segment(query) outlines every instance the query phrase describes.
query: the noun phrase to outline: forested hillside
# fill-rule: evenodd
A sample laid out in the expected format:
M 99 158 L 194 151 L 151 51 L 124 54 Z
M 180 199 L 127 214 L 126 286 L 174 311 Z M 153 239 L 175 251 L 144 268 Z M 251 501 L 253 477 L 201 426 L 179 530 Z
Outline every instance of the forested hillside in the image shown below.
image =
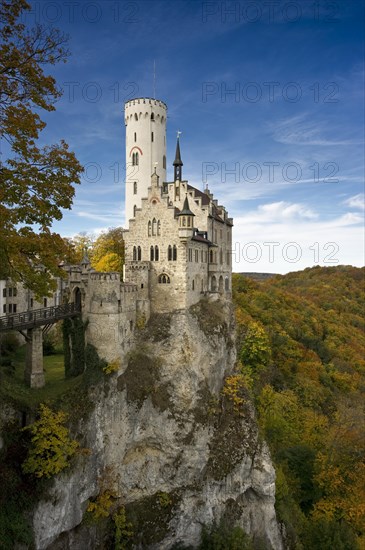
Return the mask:
M 333 267 L 317 267 L 281 276 L 259 283 L 237 274 L 233 276 L 233 288 L 236 313 L 240 362 L 237 374 L 238 381 L 254 396 L 261 430 L 270 446 L 277 473 L 277 510 L 279 518 L 284 522 L 290 547 L 298 549 L 335 550 L 365 548 L 365 465 L 364 461 L 365 439 L 364 402 L 365 374 L 365 301 L 364 282 L 365 270 L 346 266 Z

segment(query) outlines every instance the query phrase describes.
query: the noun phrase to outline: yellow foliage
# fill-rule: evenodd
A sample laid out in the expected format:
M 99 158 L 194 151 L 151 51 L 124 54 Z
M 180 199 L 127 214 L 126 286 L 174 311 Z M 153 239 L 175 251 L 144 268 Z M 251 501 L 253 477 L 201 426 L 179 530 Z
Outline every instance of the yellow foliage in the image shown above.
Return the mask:
M 114 501 L 116 497 L 114 493 L 108 490 L 107 490 L 98 495 L 94 501 L 89 502 L 87 509 L 87 512 L 91 513 L 95 519 L 99 519 L 103 517 L 109 517 Z
M 100 272 L 122 272 L 123 264 L 121 258 L 115 252 L 111 252 L 106 254 L 100 260 L 94 264 L 96 270 Z
M 165 492 L 158 492 L 157 495 L 159 502 L 159 503 L 162 508 L 166 508 L 170 506 L 172 504 L 172 500 L 169 494 Z
M 48 478 L 52 477 L 66 468 L 70 466 L 70 459 L 75 453 L 79 446 L 78 442 L 70 438 L 69 430 L 65 425 L 68 416 L 64 411 L 55 412 L 45 405 L 41 403 L 39 419 L 31 425 L 24 428 L 32 433 L 31 444 L 27 459 L 23 462 L 23 472 L 33 474 L 39 478 L 43 477 Z
M 146 322 L 146 318 L 144 314 L 141 315 L 140 314 L 136 320 L 136 328 L 139 330 L 141 330 L 145 328 Z
M 115 476 L 111 467 L 107 467 L 98 479 L 99 492 L 97 496 L 88 503 L 87 511 L 92 515 L 93 519 L 97 520 L 101 518 L 110 516 L 114 503 L 117 498 L 117 495 L 113 488 L 116 482 Z
M 241 394 L 247 388 L 246 383 L 245 376 L 241 374 L 236 374 L 230 376 L 226 378 L 224 388 L 223 386 L 222 394 L 228 398 L 233 404 L 235 412 L 240 412 L 245 401 Z
M 103 368 L 103 372 L 106 374 L 110 374 L 116 372 L 120 369 L 121 365 L 121 362 L 119 358 L 114 359 L 114 360 L 107 364 L 107 366 Z
M 134 535 L 133 528 L 133 524 L 127 521 L 125 507 L 121 506 L 118 510 L 113 516 L 113 521 L 115 525 L 115 539 L 114 550 L 126 550 L 129 546 L 128 542 L 130 538 Z

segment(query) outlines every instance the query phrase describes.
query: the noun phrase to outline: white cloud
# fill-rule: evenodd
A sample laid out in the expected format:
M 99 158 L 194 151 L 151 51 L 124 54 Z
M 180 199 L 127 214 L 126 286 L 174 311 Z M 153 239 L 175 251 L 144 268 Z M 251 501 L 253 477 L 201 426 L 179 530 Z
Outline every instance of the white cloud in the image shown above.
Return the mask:
M 233 271 L 285 273 L 303 269 L 309 266 L 318 265 L 333 265 L 348 264 L 358 266 L 364 265 L 364 234 L 361 215 L 353 213 L 348 213 L 329 220 L 320 220 L 316 213 L 302 204 L 278 202 L 260 205 L 256 210 L 249 212 L 247 216 L 242 216 L 234 218 L 233 241 Z
M 328 121 L 322 121 L 317 119 L 314 122 L 305 112 L 297 116 L 283 119 L 269 125 L 273 131 L 273 136 L 275 141 L 285 144 L 327 146 L 350 145 L 360 144 L 360 141 L 349 139 L 341 139 L 339 140 L 327 138 L 325 134 L 338 135 L 342 135 L 343 132 L 339 133 L 337 129 L 333 127 L 329 128 Z
M 344 203 L 352 208 L 356 208 L 361 210 L 365 210 L 365 197 L 364 193 L 360 193 L 351 197 L 344 201 Z

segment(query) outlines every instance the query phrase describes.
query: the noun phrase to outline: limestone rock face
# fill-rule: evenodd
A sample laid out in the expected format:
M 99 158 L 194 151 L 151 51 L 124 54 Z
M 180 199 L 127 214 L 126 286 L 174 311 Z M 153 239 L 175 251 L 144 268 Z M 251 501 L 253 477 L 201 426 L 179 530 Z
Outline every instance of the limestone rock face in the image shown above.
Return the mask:
M 259 440 L 252 406 L 248 403 L 240 417 L 221 397 L 224 378 L 232 372 L 235 360 L 232 312 L 228 304 L 205 302 L 185 311 L 154 316 L 140 333 L 138 346 L 125 358 L 119 373 L 109 376 L 108 391 L 98 385 L 93 391 L 95 408 L 78 430 L 84 435 L 83 445 L 92 450 L 92 454 L 82 458 L 67 472 L 57 478 L 51 491 L 51 499 L 39 503 L 33 518 L 37 549 L 61 549 L 108 548 L 98 527 L 81 521 L 89 500 L 100 492 L 100 479 L 107 478 L 133 525 L 135 533 L 142 533 L 135 543 L 135 548 L 168 549 L 178 543 L 195 547 L 199 542 L 202 525 L 225 520 L 244 528 L 246 532 L 264 541 L 267 548 L 278 550 L 283 548 L 274 508 L 275 474 L 266 445 Z

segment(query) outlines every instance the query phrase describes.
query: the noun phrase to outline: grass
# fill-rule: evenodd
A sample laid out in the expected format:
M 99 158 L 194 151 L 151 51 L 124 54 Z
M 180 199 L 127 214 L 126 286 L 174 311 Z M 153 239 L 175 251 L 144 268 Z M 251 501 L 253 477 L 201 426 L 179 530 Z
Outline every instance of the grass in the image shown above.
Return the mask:
M 80 382 L 82 375 L 74 378 L 65 379 L 64 362 L 64 356 L 60 353 L 55 355 L 43 356 L 46 385 L 42 388 L 36 389 L 29 388 L 24 381 L 25 355 L 25 346 L 21 346 L 12 357 L 12 363 L 15 369 L 12 373 L 7 368 L 1 367 L 0 397 L 27 409 L 36 409 L 40 403 L 45 402 L 53 403 L 61 397 L 61 396 L 75 388 Z

